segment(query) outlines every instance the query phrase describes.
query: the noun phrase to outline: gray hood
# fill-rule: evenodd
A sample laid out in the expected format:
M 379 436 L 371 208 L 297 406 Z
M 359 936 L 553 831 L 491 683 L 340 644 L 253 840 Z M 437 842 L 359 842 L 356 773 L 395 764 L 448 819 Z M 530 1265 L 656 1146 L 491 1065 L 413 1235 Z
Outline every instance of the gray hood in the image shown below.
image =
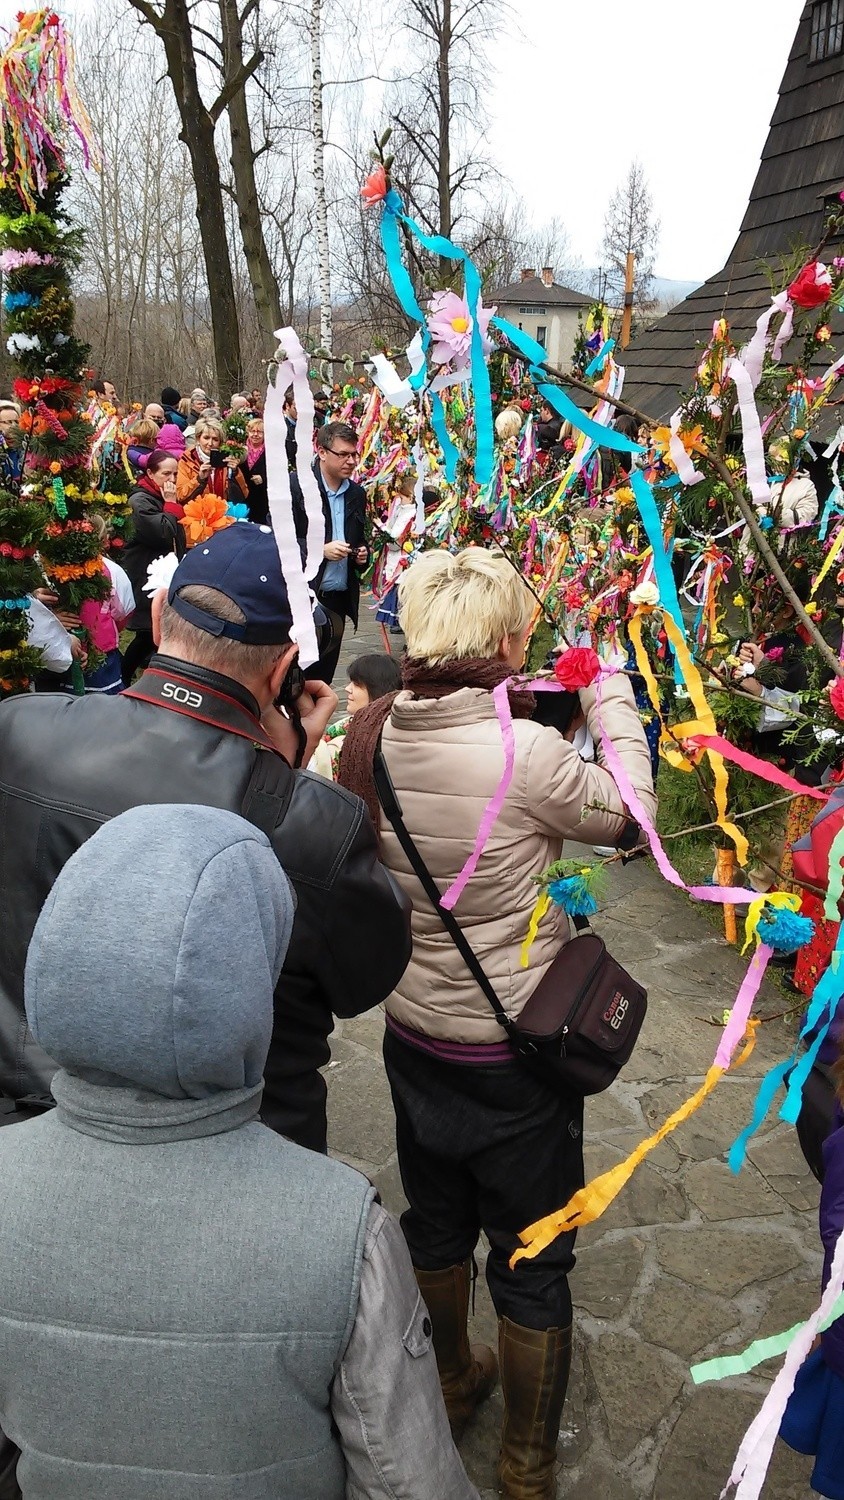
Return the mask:
M 259 1091 L 273 1024 L 273 993 L 289 943 L 294 913 L 293 893 L 265 834 L 235 814 L 221 809 L 165 804 L 133 808 L 103 825 L 65 864 L 42 910 L 30 943 L 25 974 L 26 1011 L 33 1035 L 56 1063 L 95 1089 L 139 1090 L 171 1100 L 204 1100 L 229 1091 Z

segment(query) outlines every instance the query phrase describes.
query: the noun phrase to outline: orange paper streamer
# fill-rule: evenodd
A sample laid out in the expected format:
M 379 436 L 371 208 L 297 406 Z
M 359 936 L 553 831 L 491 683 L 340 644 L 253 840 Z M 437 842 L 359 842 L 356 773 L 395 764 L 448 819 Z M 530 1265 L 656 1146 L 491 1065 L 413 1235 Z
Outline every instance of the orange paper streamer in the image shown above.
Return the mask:
M 697 1110 L 714 1089 L 727 1069 L 713 1065 L 708 1071 L 701 1087 L 674 1112 L 655 1133 L 639 1144 L 627 1158 L 577 1191 L 564 1208 L 532 1224 L 518 1235 L 525 1248 L 516 1250 L 510 1260 L 511 1270 L 523 1258 L 534 1259 L 562 1233 L 583 1227 L 599 1219 L 629 1180 L 638 1166 L 656 1146 Z M 754 1048 L 758 1019 L 750 1018 L 746 1029 L 743 1049 L 733 1066 L 741 1066 L 749 1057 Z

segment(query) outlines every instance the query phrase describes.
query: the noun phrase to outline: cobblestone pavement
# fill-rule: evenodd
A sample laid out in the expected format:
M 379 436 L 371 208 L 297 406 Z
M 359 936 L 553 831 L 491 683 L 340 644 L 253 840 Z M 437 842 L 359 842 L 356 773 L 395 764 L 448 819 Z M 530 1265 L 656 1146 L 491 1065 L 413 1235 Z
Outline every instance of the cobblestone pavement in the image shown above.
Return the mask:
M 758 1374 L 695 1390 L 688 1377 L 688 1364 L 788 1327 L 811 1312 L 818 1301 L 821 1260 L 817 1226 L 818 1189 L 804 1165 L 793 1129 L 775 1121 L 759 1134 L 738 1179 L 724 1165 L 724 1152 L 748 1117 L 758 1078 L 794 1041 L 784 1022 L 763 1026 L 755 1052 L 737 1076 L 725 1078 L 699 1112 L 653 1153 L 600 1221 L 580 1234 L 572 1287 L 576 1313 L 576 1354 L 560 1438 L 559 1497 L 576 1500 L 715 1500 L 728 1476 L 738 1443 L 762 1400 L 776 1366 L 764 1366 Z M 744 964 L 702 916 L 648 864 L 638 862 L 613 874 L 611 895 L 596 923 L 612 951 L 649 989 L 648 1017 L 637 1049 L 620 1082 L 585 1106 L 587 1179 L 619 1160 L 700 1084 L 712 1059 L 717 1032 L 697 1018 L 719 1014 L 735 997 Z M 375 1010 L 337 1029 L 328 1072 L 330 1150 L 373 1177 L 388 1208 L 400 1213 L 404 1203 L 395 1155 L 392 1110 L 380 1054 L 384 1018 Z M 501 1399 L 496 1392 L 465 1434 L 460 1451 L 484 1500 L 493 1500 Z M 806 1500 L 810 1461 L 778 1446 L 764 1493 L 779 1500 Z M 495 1342 L 495 1321 L 483 1276 L 479 1278 L 474 1334 Z M 379 636 L 370 617 L 343 655 L 378 648 Z M 762 1014 L 782 1011 L 782 993 L 770 987 L 757 1007 Z

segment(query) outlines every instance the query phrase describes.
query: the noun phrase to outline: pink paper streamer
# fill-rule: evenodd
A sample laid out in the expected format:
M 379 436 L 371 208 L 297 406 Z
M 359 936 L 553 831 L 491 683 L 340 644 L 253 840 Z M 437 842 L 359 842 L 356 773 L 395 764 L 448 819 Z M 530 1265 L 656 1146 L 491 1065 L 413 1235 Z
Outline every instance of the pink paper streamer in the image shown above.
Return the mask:
M 268 385 L 265 403 L 265 449 L 267 469 L 267 497 L 271 523 L 279 553 L 282 573 L 286 584 L 293 618 L 292 634 L 299 646 L 299 660 L 303 668 L 313 664 L 319 656 L 310 595 L 296 533 L 285 443 L 286 425 L 283 410 L 283 397 L 295 378 L 290 361 L 279 366 L 275 384 Z
M 722 1034 L 714 1060 L 714 1065 L 725 1069 L 729 1067 L 734 1050 L 744 1037 L 748 1019 L 774 949 L 764 944 L 759 944 L 746 972 Z
M 796 795 L 805 795 L 824 802 L 828 799 L 829 793 L 823 789 L 804 785 L 774 765 L 741 750 L 719 735 L 694 734 L 688 737 L 692 742 L 717 752 L 746 771 L 763 778 L 775 785 Z
M 788 1400 L 793 1390 L 798 1370 L 807 1357 L 822 1322 L 829 1317 L 844 1286 L 844 1232 L 836 1244 L 829 1280 L 817 1310 L 796 1335 L 788 1349 L 783 1365 L 768 1393 L 761 1409 L 751 1424 L 739 1448 L 729 1481 L 721 1493 L 721 1500 L 725 1500 L 731 1485 L 739 1485 L 734 1500 L 757 1500 L 764 1484 L 774 1447 Z
M 512 716 L 508 695 L 509 679 L 494 688 L 493 697 L 501 729 L 505 760 L 503 773 L 498 785 L 484 810 L 473 850 L 456 879 L 443 895 L 441 904 L 448 910 L 453 909 L 475 870 L 493 827 L 500 813 L 513 776 L 515 756 L 515 739 Z
M 770 490 L 766 473 L 764 446 L 759 415 L 755 402 L 751 377 L 741 360 L 734 358 L 729 361 L 726 373 L 734 382 L 737 393 L 742 425 L 742 437 L 746 466 L 748 485 L 755 503 L 759 506 L 767 506 L 770 502 Z

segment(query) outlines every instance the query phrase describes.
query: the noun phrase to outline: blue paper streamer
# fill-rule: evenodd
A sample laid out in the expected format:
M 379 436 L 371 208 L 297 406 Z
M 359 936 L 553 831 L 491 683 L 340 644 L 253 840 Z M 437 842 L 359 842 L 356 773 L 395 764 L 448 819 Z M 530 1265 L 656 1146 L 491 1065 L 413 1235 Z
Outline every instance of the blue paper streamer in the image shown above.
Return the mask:
M 537 341 L 507 320 L 497 317 L 492 320 L 492 324 L 506 335 L 510 341 L 532 366 L 530 372 L 539 393 L 563 419 L 592 439 L 596 446 L 620 452 L 638 454 L 646 452 L 641 446 L 615 429 L 596 422 L 580 409 L 561 387 L 547 383 L 545 373 L 540 367 L 545 361 L 546 351 Z
M 793 1062 L 793 1056 L 769 1070 L 763 1078 L 758 1090 L 750 1122 L 734 1141 L 728 1156 L 729 1167 L 735 1174 L 739 1173 L 746 1157 L 747 1146 L 751 1138 L 761 1126 L 766 1118 L 777 1092 Z
M 818 540 L 824 541 L 826 537 L 828 528 L 833 515 L 839 515 L 844 514 L 844 494 L 836 482 L 826 502 L 822 514 Z
M 599 374 L 615 346 L 615 339 L 609 339 L 603 345 L 590 362 L 585 371 L 585 378 L 590 379 Z
M 452 483 L 455 479 L 459 457 L 459 452 L 447 430 L 444 408 L 441 398 L 436 392 L 431 395 L 431 405 L 432 409 L 431 418 L 433 428 L 443 454 L 445 475 L 448 482 Z
M 633 469 L 630 476 L 630 482 L 647 537 L 653 552 L 654 572 L 659 589 L 660 601 L 668 610 L 681 633 L 685 635 L 686 627 L 668 554 L 663 540 L 662 525 L 653 490 L 640 470 Z

